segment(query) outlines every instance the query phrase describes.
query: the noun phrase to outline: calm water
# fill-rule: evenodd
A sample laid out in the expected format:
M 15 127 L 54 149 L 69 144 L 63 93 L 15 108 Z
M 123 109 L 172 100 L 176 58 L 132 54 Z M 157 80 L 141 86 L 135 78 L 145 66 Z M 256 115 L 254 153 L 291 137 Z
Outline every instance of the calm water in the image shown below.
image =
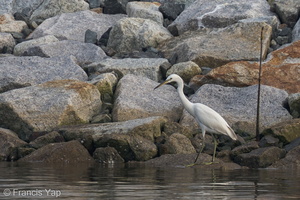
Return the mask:
M 259 199 L 300 199 L 300 170 L 287 171 L 275 170 L 208 170 L 189 168 L 156 168 L 140 166 L 130 166 L 126 165 L 118 166 L 104 166 L 99 164 L 90 166 L 80 165 L 46 166 L 35 164 L 28 165 L 5 162 L 0 162 L 0 199 L 104 199 L 115 200 L 153 199 L 157 200 L 164 199 Z

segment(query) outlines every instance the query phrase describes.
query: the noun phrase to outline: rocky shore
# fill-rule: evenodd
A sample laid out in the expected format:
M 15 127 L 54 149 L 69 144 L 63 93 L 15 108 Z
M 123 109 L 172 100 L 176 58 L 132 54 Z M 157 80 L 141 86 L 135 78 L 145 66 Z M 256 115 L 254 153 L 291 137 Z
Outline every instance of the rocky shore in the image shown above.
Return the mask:
M 11 0 L 0 1 L 0 161 L 59 163 L 87 163 L 91 162 L 112 163 L 130 163 L 141 162 L 147 165 L 160 167 L 183 166 L 193 163 L 202 141 L 199 127 L 192 117 L 185 111 L 178 97 L 175 87 L 167 85 L 156 90 L 152 89 L 170 74 L 175 73 L 181 76 L 185 82 L 185 92 L 191 101 L 204 103 L 220 113 L 237 133 L 239 140 L 234 142 L 226 136 L 218 136 L 217 162 L 209 166 L 202 163 L 210 161 L 213 149 L 213 143 L 210 135 L 206 134 L 206 146 L 195 167 L 205 167 L 229 169 L 250 168 L 296 168 L 300 165 L 300 2 L 296 0 L 221 0 L 217 1 L 205 0 L 162 0 L 150 1 L 58 0 L 37 0 L 33 1 Z M 261 41 L 262 43 L 262 81 L 260 127 L 260 141 L 255 141 L 258 73 Z

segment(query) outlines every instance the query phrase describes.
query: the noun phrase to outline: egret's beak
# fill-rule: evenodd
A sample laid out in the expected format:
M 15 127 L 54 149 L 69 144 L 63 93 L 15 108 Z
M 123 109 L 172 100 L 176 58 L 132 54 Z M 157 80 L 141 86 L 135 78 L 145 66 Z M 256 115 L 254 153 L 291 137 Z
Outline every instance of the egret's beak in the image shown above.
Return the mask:
M 168 83 L 170 81 L 168 80 L 165 81 L 154 88 L 154 90 L 161 86 L 162 86 Z

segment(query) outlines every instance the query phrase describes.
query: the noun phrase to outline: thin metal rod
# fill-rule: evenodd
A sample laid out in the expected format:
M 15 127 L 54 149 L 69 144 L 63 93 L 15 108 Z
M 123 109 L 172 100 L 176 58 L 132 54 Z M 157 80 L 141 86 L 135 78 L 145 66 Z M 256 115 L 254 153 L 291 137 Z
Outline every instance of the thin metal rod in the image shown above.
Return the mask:
M 258 88 L 257 101 L 257 105 L 256 122 L 256 140 L 258 141 L 260 140 L 259 136 L 260 132 L 260 104 L 261 88 L 261 82 L 262 66 L 262 57 L 263 41 L 263 31 L 264 27 L 263 26 L 261 30 L 260 45 L 260 49 L 259 66 L 258 83 Z

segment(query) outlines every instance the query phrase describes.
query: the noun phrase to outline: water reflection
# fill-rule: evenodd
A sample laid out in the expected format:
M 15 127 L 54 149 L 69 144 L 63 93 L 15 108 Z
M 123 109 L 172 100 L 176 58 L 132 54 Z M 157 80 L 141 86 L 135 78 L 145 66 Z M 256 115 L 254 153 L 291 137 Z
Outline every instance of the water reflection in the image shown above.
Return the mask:
M 60 165 L 46 166 L 38 164 L 20 164 L 16 163 L 0 162 L 0 199 L 7 199 L 12 196 L 15 199 L 45 199 L 56 198 L 55 195 L 60 199 L 123 199 L 221 199 L 298 199 L 300 196 L 299 170 L 288 171 L 276 170 L 230 170 L 226 171 L 222 170 L 207 170 L 192 168 L 153 168 L 140 165 L 104 166 L 99 164 L 93 165 Z

